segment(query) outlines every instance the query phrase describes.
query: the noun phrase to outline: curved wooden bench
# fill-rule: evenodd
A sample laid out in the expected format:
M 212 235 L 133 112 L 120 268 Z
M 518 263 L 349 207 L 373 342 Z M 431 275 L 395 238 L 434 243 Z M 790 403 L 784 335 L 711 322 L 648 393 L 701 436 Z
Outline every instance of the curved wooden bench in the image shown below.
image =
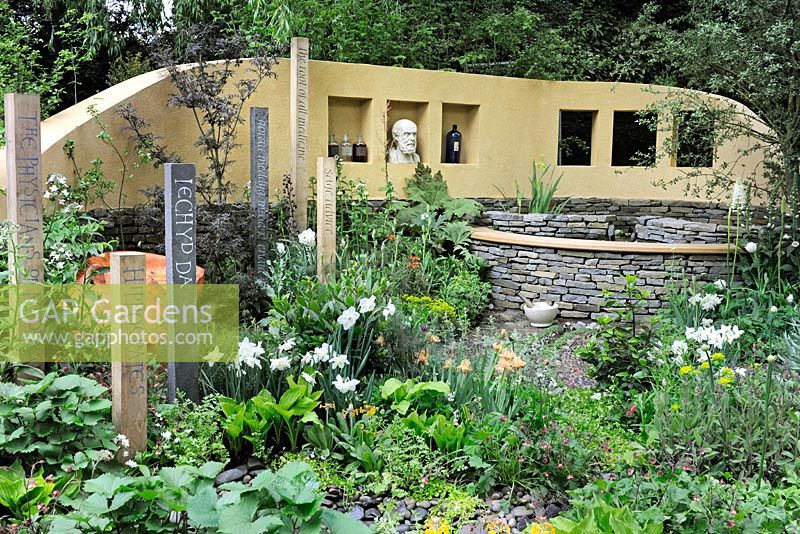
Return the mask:
M 580 251 L 637 254 L 684 255 L 726 255 L 729 250 L 729 244 L 679 244 L 593 240 L 547 237 L 517 234 L 512 232 L 473 227 L 471 236 L 473 240 L 510 245 Z

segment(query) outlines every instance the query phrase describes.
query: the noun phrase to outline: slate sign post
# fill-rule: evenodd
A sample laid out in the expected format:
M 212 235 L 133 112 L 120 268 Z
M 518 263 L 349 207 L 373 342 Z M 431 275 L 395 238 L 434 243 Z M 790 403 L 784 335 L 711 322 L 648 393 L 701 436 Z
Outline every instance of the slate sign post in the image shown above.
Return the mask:
M 166 281 L 168 285 L 181 285 L 194 284 L 196 280 L 196 183 L 195 168 L 194 164 L 174 163 L 165 165 L 165 233 Z M 174 402 L 178 390 L 185 391 L 187 399 L 199 402 L 199 360 L 175 362 L 175 351 L 191 350 L 191 347 L 176 346 L 171 344 L 169 348 L 168 361 L 167 394 L 168 402 Z M 174 330 L 170 330 L 170 338 L 174 339 Z

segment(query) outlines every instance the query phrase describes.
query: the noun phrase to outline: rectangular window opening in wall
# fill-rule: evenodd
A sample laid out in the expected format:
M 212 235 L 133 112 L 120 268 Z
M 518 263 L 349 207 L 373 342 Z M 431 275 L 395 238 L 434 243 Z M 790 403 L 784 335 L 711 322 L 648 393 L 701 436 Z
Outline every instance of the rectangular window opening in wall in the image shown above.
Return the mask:
M 478 164 L 479 132 L 479 105 L 448 103 L 442 103 L 441 139 L 442 143 L 441 163 Z
M 676 163 L 678 167 L 713 167 L 714 157 L 714 127 L 713 118 L 710 114 L 699 111 L 682 111 L 676 115 L 675 128 L 677 137 L 676 156 Z
M 337 155 L 345 161 L 352 161 L 365 163 L 373 160 L 374 154 L 382 154 L 382 149 L 374 146 L 374 136 L 375 132 L 372 125 L 372 99 L 364 98 L 329 96 L 328 101 L 328 126 L 326 142 L 328 150 L 327 156 Z M 359 137 L 364 145 L 359 145 Z M 348 138 L 345 144 L 345 134 Z
M 652 113 L 633 111 L 615 111 L 613 120 L 612 151 L 611 166 L 649 166 L 655 164 L 656 139 L 656 114 Z
M 561 110 L 559 120 L 558 165 L 569 166 L 591 166 L 591 149 L 594 118 L 596 111 L 575 111 Z

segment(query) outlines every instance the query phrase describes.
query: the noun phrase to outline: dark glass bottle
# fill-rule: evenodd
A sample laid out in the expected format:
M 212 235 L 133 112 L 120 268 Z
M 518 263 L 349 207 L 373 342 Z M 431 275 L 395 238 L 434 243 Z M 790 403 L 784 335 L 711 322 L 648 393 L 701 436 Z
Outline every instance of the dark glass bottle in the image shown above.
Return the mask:
M 339 156 L 339 146 L 333 133 L 331 132 L 328 147 L 328 157 L 335 157 Z
M 362 162 L 367 163 L 368 159 L 367 145 L 365 144 L 361 135 L 359 135 L 355 144 L 353 148 L 353 162 Z
M 454 124 L 451 131 L 446 134 L 446 142 L 445 163 L 460 163 L 462 147 L 462 134 L 457 129 L 457 125 Z

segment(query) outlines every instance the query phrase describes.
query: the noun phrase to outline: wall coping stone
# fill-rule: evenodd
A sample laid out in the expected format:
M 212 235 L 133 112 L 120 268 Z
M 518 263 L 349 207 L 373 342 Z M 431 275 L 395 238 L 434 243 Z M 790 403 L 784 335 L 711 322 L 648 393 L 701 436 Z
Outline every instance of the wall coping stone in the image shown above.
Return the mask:
M 726 255 L 729 250 L 728 244 L 696 244 L 678 243 L 674 244 L 662 243 L 634 242 L 595 240 L 550 237 L 525 235 L 483 228 L 472 227 L 471 238 L 475 240 L 503 244 L 564 250 L 571 250 L 597 252 L 618 252 L 636 254 L 661 254 L 684 255 L 704 254 L 709 255 Z

